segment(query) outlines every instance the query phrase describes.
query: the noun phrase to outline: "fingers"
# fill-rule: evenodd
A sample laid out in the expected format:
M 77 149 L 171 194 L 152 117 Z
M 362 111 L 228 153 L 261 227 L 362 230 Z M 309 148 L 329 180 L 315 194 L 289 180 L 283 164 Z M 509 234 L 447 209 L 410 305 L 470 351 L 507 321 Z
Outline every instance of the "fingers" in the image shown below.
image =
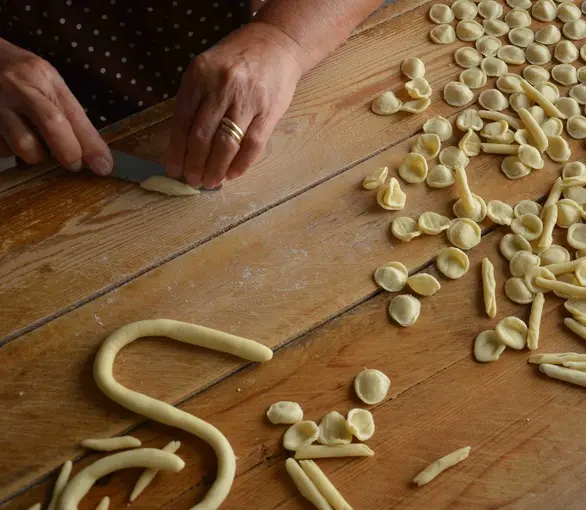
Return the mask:
M 229 180 L 235 179 L 241 175 L 259 159 L 277 123 L 278 118 L 268 120 L 258 116 L 254 118 L 247 131 L 240 149 L 232 161 L 225 177 Z
M 28 100 L 23 107 L 25 114 L 39 130 L 40 134 L 50 148 L 53 154 L 62 166 L 68 169 L 76 171 L 81 169 L 82 165 L 82 149 L 78 140 L 65 114 L 53 103 L 38 91 L 32 89 L 26 93 L 29 94 Z
M 0 158 L 6 158 L 11 157 L 15 154 L 12 151 L 6 143 L 2 138 L 1 134 L 0 137 Z
M 41 162 L 46 155 L 45 152 L 33 131 L 19 115 L 10 110 L 4 109 L 0 111 L 0 139 L 4 141 L 4 145 L 0 143 L 0 156 L 5 157 L 13 154 L 18 156 L 28 164 L 36 164 Z
M 58 85 L 59 97 L 59 101 L 64 112 L 78 141 L 81 148 L 83 161 L 91 168 L 93 172 L 99 175 L 107 175 L 112 171 L 113 165 L 112 155 L 107 145 L 102 139 L 97 131 L 88 118 L 82 107 L 66 85 L 62 82 Z
M 225 100 L 218 98 L 214 98 L 210 97 L 205 99 L 202 103 L 195 117 L 189 133 L 187 150 L 184 163 L 184 176 L 187 183 L 194 187 L 198 187 L 202 186 L 206 169 L 206 164 L 211 151 L 212 143 L 220 124 L 223 115 L 228 107 L 222 104 Z
M 205 188 L 212 189 L 220 185 L 226 176 L 232 162 L 241 148 L 240 144 L 228 133 L 220 126 L 216 132 L 206 166 L 203 182 Z M 248 111 L 244 112 L 240 111 L 233 105 L 227 112 L 225 116 L 237 125 L 246 134 L 253 117 L 252 113 Z
M 185 89 L 182 87 L 179 91 L 176 102 L 172 119 L 169 143 L 167 151 L 165 164 L 170 178 L 179 179 L 184 175 L 184 169 L 185 157 L 187 152 L 188 138 L 191 126 L 192 118 L 193 113 L 197 111 L 199 105 L 197 101 L 186 97 Z

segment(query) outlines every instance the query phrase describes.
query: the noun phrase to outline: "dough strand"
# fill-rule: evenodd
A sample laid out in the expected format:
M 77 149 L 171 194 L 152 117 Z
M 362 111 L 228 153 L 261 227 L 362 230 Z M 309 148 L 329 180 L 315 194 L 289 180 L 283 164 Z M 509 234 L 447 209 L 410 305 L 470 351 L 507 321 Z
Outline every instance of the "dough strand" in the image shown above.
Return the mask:
M 67 460 L 62 467 L 55 483 L 52 495 L 51 500 L 46 510 L 55 510 L 57 502 L 63 490 L 67 484 L 69 480 L 71 473 L 73 464 L 71 460 Z
M 130 436 L 121 436 L 123 437 L 118 437 L 99 439 L 87 439 L 80 442 L 81 446 L 85 448 L 97 451 L 103 451 L 107 452 L 131 448 L 137 448 L 141 446 L 141 441 L 134 437 Z

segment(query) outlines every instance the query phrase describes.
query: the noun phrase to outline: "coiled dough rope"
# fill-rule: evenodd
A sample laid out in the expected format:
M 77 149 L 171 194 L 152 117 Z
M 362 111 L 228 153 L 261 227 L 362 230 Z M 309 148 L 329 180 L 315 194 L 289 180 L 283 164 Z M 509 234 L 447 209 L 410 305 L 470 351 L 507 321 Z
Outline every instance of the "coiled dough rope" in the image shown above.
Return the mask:
M 114 401 L 130 410 L 161 423 L 179 428 L 193 434 L 208 443 L 214 450 L 218 459 L 217 478 L 200 503 L 194 506 L 191 510 L 217 510 L 229 493 L 235 476 L 236 466 L 235 455 L 227 438 L 217 429 L 207 422 L 164 402 L 126 388 L 115 380 L 112 373 L 115 357 L 122 348 L 139 338 L 147 336 L 160 336 L 234 355 L 251 361 L 262 362 L 270 360 L 273 354 L 271 349 L 257 342 L 201 326 L 167 319 L 155 319 L 136 322 L 123 326 L 111 335 L 100 348 L 94 364 L 94 377 L 99 388 Z M 77 507 L 62 507 L 63 510 Z

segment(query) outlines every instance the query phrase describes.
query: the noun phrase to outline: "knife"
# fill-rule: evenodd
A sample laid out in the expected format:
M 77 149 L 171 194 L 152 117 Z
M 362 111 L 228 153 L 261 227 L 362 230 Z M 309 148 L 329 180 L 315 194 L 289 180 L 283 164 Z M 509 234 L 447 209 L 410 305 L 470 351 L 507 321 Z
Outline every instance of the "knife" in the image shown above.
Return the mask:
M 114 163 L 113 172 L 109 175 L 127 181 L 140 184 L 143 181 L 152 176 L 163 176 L 168 177 L 166 168 L 162 165 L 153 161 L 140 158 L 121 151 L 112 149 L 112 154 Z M 202 191 L 208 191 L 207 189 L 201 188 Z M 217 190 L 221 188 L 221 184 L 219 187 L 213 190 Z

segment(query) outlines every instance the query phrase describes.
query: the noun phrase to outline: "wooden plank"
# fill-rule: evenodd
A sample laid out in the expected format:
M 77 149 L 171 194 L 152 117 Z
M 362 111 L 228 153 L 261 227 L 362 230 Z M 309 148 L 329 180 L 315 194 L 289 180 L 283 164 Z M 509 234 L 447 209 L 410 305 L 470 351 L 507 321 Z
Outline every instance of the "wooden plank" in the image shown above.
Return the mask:
M 216 193 L 206 193 L 194 199 L 168 199 L 148 193 L 124 182 L 90 176 L 52 173 L 8 191 L 0 203 L 0 239 L 0 300 L 11 304 L 0 311 L 0 337 L 13 337 L 123 283 L 341 172 L 350 166 L 415 133 L 427 117 L 436 114 L 447 115 L 455 110 L 439 99 L 440 85 L 458 72 L 443 63 L 453 49 L 430 44 L 427 39 L 428 23 L 425 18 L 426 7 L 420 7 L 400 17 L 400 22 L 382 23 L 354 38 L 306 78 L 299 89 L 294 103 L 272 138 L 266 156 L 246 177 Z M 374 116 L 368 108 L 371 99 L 385 88 L 399 89 L 403 82 L 398 71 L 401 60 L 416 49 L 427 56 L 429 78 L 435 89 L 434 104 L 425 115 L 413 116 L 406 114 L 390 118 Z M 112 145 L 145 158 L 161 161 L 165 152 L 168 120 Z
M 263 416 L 270 403 L 287 399 L 302 403 L 306 419 L 318 420 L 331 409 L 343 412 L 361 405 L 350 388 L 353 378 L 362 365 L 383 370 L 393 381 L 387 401 L 372 408 L 377 430 L 369 445 L 377 452 L 373 458 L 357 460 L 339 459 L 318 462 L 355 508 L 494 508 L 511 504 L 515 508 L 571 508 L 584 497 L 583 471 L 586 440 L 582 431 L 584 390 L 547 379 L 526 363 L 527 352 L 506 351 L 498 362 L 482 365 L 471 360 L 472 341 L 479 331 L 492 327 L 503 317 L 514 313 L 527 320 L 528 308 L 510 303 L 501 291 L 508 263 L 497 253 L 502 231 L 489 234 L 471 254 L 471 271 L 460 280 L 448 281 L 429 269 L 444 285 L 436 296 L 422 299 L 422 315 L 415 326 L 406 330 L 390 324 L 385 311 L 390 295 L 379 295 L 277 353 L 273 361 L 247 369 L 181 405 L 183 409 L 212 422 L 229 436 L 238 457 L 238 476 L 225 508 L 307 508 L 285 473 L 281 438 L 285 427 L 270 425 Z M 177 431 L 152 423 L 131 432 L 150 446 L 160 447 L 172 439 L 182 439 L 180 454 L 189 464 L 180 475 L 161 476 L 138 503 L 144 508 L 188 508 L 200 497 L 214 472 L 213 453 L 199 441 Z M 548 295 L 542 326 L 541 350 L 548 352 L 583 350 L 583 343 L 561 326 L 561 299 Z M 409 482 L 427 463 L 465 444 L 474 447 L 469 459 L 423 489 L 414 489 Z M 104 495 L 112 497 L 112 508 L 123 508 L 139 471 L 134 470 L 114 475 L 89 494 L 86 508 L 93 508 Z M 485 316 L 479 286 L 481 257 L 488 256 L 496 266 L 499 314 L 493 321 Z M 8 502 L 6 509 L 24 508 L 48 494 L 47 482 Z M 135 376 L 123 353 L 120 380 L 129 384 Z M 110 419 L 120 414 L 120 408 L 109 401 L 100 402 Z M 95 459 L 94 455 L 81 461 L 76 469 Z
M 91 386 L 91 358 L 107 334 L 126 323 L 145 318 L 166 317 L 200 323 L 253 338 L 273 347 L 295 338 L 376 293 L 371 278 L 372 270 L 390 258 L 404 261 L 411 270 L 429 262 L 444 241 L 442 237 L 421 238 L 404 245 L 388 238 L 389 220 L 398 215 L 416 215 L 428 209 L 449 215 L 450 198 L 456 190 L 431 190 L 425 186 L 405 186 L 409 197 L 407 208 L 400 213 L 385 213 L 376 205 L 373 194 L 359 188 L 363 177 L 384 163 L 395 169 L 408 151 L 409 140 L 295 198 L 119 288 L 4 346 L 0 352 L 0 380 L 9 381 L 7 392 L 13 396 L 24 390 L 31 400 L 14 397 L 5 413 L 0 407 L 0 427 L 10 431 L 3 446 L 6 456 L 0 460 L 0 472 L 7 473 L 1 484 L 10 492 L 39 476 L 73 454 L 72 445 L 87 435 L 114 435 L 135 421 L 126 412 L 105 422 L 102 408 L 86 398 Z M 143 377 L 144 363 L 132 346 L 125 355 L 133 380 L 141 381 L 141 390 L 174 403 L 236 369 L 242 363 L 225 356 L 198 352 L 197 361 L 187 358 L 185 347 L 148 343 L 149 358 L 182 368 L 175 377 L 155 382 Z M 469 167 L 470 183 L 487 200 L 504 197 L 513 204 L 523 198 L 544 196 L 559 169 L 551 164 L 521 181 L 510 182 L 501 174 L 494 156 L 475 157 Z M 26 422 L 31 413 L 43 418 L 34 423 Z M 39 380 L 54 382 L 39 387 Z M 72 413 L 82 417 L 72 422 Z M 26 435 L 27 448 L 20 447 Z

